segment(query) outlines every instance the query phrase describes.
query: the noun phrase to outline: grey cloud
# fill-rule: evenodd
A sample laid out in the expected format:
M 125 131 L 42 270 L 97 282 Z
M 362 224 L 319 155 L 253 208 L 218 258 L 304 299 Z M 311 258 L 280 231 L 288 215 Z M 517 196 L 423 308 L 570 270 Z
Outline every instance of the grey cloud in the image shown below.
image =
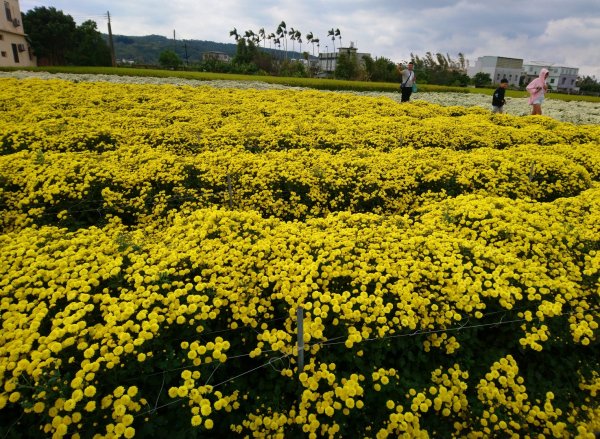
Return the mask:
M 232 42 L 228 32 L 235 26 L 239 31 L 264 29 L 273 33 L 281 20 L 304 33 L 311 31 L 321 39 L 323 50 L 325 44 L 332 45 L 327 36 L 328 29 L 339 28 L 345 45 L 353 40 L 361 51 L 399 61 L 408 59 L 410 52 L 423 55 L 426 51 L 448 53 L 454 57 L 461 51 L 473 62 L 477 56 L 488 55 L 511 56 L 526 59 L 546 59 L 572 66 L 581 67 L 582 71 L 600 76 L 600 60 L 596 46 L 600 40 L 600 0 L 504 0 L 500 2 L 485 0 L 334 0 L 323 1 L 305 0 L 256 0 L 252 2 L 237 0 L 173 0 L 166 3 L 156 0 L 87 0 L 81 3 L 70 0 L 20 0 L 23 12 L 35 6 L 53 6 L 73 16 L 97 16 L 110 10 L 113 20 L 113 32 L 128 35 L 140 35 L 157 34 L 171 36 L 174 29 L 184 38 Z

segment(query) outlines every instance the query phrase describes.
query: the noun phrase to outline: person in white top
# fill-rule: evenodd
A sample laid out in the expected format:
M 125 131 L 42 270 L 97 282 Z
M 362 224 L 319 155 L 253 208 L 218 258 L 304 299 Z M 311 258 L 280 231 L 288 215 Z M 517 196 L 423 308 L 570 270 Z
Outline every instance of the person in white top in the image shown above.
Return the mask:
M 414 66 L 412 62 L 409 62 L 406 69 L 402 69 L 402 64 L 398 64 L 398 69 L 401 74 L 401 102 L 408 102 L 412 93 L 413 88 L 416 78 L 415 74 L 413 70 Z

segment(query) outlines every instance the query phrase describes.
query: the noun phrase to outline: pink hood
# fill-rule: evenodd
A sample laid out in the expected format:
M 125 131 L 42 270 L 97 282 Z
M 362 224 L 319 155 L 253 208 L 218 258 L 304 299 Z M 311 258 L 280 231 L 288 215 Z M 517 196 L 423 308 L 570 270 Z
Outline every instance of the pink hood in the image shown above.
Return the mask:
M 546 84 L 545 80 L 546 78 L 546 74 L 549 73 L 548 69 L 542 68 L 540 71 L 539 77 L 533 80 L 527 85 L 526 90 L 530 93 L 529 102 L 530 105 L 539 97 L 544 95 L 546 91 Z

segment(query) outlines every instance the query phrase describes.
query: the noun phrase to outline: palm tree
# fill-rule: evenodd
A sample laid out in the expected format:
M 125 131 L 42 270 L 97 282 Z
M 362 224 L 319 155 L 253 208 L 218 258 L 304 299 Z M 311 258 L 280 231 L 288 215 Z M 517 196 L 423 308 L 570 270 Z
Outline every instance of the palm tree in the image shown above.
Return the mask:
M 274 38 L 274 45 L 279 48 L 280 51 L 281 49 L 281 38 Z
M 338 36 L 340 41 L 340 48 L 342 45 L 342 41 L 341 34 L 339 28 L 336 28 L 335 33 L 334 37 L 335 36 Z
M 283 20 L 279 25 L 276 32 L 280 39 L 282 38 L 284 39 L 285 55 L 285 59 L 287 59 L 287 28 L 286 24 Z
M 306 39 L 308 44 L 309 42 L 312 46 L 313 47 L 312 51 L 313 57 L 314 55 L 314 49 L 313 34 L 314 33 L 310 32 L 306 34 Z
M 293 45 L 292 52 L 295 52 L 295 46 L 296 34 L 296 30 L 292 27 L 290 27 L 288 34 L 289 35 Z
M 259 37 L 262 39 L 263 43 L 263 48 L 265 48 L 265 44 L 266 36 L 265 29 L 263 28 L 261 28 L 258 33 Z
M 270 48 L 271 50 L 272 46 L 272 42 L 273 41 L 270 41 L 275 39 L 275 35 L 274 33 L 270 33 L 266 38 L 269 40 Z
M 295 33 L 295 37 L 297 41 L 298 41 L 300 45 L 300 50 L 299 48 L 300 54 L 302 51 L 302 40 L 301 36 L 302 36 L 301 32 L 298 30 L 296 30 Z
M 331 37 L 333 44 L 333 52 L 335 55 L 335 31 L 332 27 L 332 29 L 328 31 L 328 36 L 332 36 Z
M 236 43 L 239 39 L 239 35 L 235 27 L 234 29 L 230 31 L 229 36 L 234 36 Z
M 256 44 L 259 42 L 258 37 L 252 30 L 248 30 L 246 31 L 245 32 L 245 37 L 247 41 L 251 41 Z
M 466 70 L 466 63 L 464 55 L 462 52 L 460 52 L 458 53 L 459 63 L 459 67 L 461 72 L 465 72 Z

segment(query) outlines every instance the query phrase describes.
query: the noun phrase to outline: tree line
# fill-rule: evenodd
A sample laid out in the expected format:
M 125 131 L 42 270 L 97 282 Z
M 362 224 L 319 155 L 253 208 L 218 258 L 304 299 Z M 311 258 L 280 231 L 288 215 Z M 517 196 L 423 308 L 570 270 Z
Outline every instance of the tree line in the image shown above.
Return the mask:
M 256 31 L 251 29 L 241 32 L 234 27 L 229 33 L 236 45 L 194 40 L 176 41 L 155 35 L 144 37 L 115 36 L 117 58 L 138 58 L 138 62 L 174 69 L 183 67 L 193 70 L 217 72 L 287 76 L 316 76 L 323 73 L 317 60 L 322 48 L 327 52 L 342 48 L 342 34 L 339 28 L 333 27 L 326 32 L 326 37 L 321 38 L 314 32 L 303 32 L 282 21 L 271 31 L 261 28 Z M 110 66 L 112 61 L 106 35 L 98 30 L 96 22 L 89 20 L 77 26 L 72 17 L 53 7 L 36 7 L 21 16 L 28 39 L 40 65 Z M 469 64 L 461 52 L 455 60 L 448 54 L 426 52 L 423 56 L 411 52 L 409 61 L 414 63 L 420 83 L 461 86 L 472 84 L 483 86 L 491 85 L 491 78 L 481 73 L 470 79 L 465 72 Z M 400 75 L 396 62 L 384 57 L 362 56 L 359 60 L 354 52 L 337 54 L 333 76 L 338 79 L 385 82 L 400 82 Z M 584 76 L 577 81 L 582 92 L 600 93 L 600 84 L 595 77 Z M 202 53 L 207 51 L 220 51 L 232 55 L 232 62 L 226 62 L 213 59 L 202 59 Z
M 98 30 L 96 22 L 92 20 L 88 20 L 77 26 L 74 19 L 53 7 L 36 7 L 21 16 L 28 40 L 38 60 L 38 65 L 66 65 L 89 66 L 112 66 L 112 60 L 110 50 L 106 41 Z

